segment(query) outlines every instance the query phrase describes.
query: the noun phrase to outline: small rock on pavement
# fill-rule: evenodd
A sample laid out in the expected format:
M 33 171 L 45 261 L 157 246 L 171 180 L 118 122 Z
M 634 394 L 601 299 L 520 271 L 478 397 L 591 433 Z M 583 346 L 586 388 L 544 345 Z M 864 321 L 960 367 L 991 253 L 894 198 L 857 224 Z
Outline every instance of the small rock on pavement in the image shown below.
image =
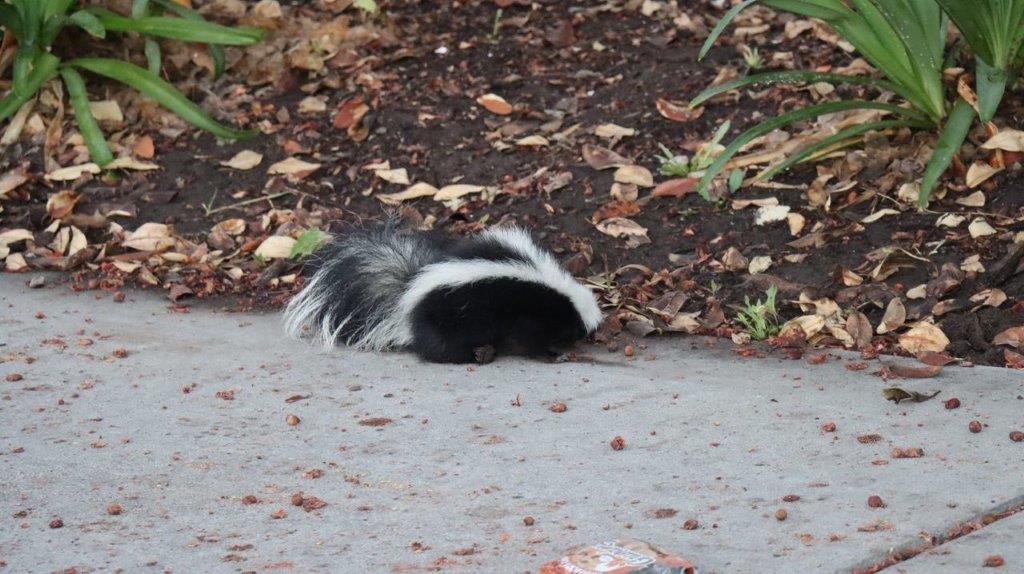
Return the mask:
M 999 567 L 1004 566 L 1005 562 L 1004 558 L 1000 555 L 992 555 L 987 557 L 986 557 L 983 563 L 983 567 Z
M 31 278 L 28 284 L 30 288 L 36 289 L 44 287 L 46 283 L 46 276 L 38 275 Z

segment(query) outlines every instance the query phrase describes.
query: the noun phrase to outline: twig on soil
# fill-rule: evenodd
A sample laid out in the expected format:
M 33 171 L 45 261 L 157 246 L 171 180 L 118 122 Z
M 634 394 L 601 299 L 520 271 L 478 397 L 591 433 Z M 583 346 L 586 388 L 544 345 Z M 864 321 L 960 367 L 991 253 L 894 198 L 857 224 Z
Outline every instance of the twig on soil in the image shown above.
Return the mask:
M 293 195 L 297 192 L 293 190 L 289 190 L 271 195 L 253 198 L 217 208 L 215 209 L 210 209 L 205 203 L 203 206 L 206 217 L 207 216 L 224 211 L 232 209 L 235 209 L 263 201 L 268 201 L 288 195 Z
M 1006 282 L 1016 271 L 1021 260 L 1024 259 L 1024 242 L 1019 242 L 1014 244 L 1003 258 L 990 268 L 987 278 L 987 284 L 990 286 L 997 286 Z

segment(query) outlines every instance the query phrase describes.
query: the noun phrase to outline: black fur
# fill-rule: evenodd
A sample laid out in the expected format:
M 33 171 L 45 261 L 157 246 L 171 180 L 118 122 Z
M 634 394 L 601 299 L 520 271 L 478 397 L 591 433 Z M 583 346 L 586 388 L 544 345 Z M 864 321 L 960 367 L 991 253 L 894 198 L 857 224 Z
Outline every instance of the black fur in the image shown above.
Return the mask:
M 416 307 L 412 317 L 414 338 L 412 349 L 427 361 L 447 363 L 474 362 L 477 349 L 490 345 L 499 354 L 523 354 L 536 357 L 547 357 L 566 350 L 588 334 L 580 318 L 565 296 L 543 285 L 511 279 L 495 279 L 432 292 Z

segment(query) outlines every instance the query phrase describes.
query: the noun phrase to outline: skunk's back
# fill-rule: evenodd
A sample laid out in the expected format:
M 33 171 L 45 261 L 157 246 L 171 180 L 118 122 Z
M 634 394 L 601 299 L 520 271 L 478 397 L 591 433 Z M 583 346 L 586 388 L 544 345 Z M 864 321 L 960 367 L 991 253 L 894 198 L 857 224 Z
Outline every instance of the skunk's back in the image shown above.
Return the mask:
M 310 262 L 312 273 L 310 280 L 290 302 L 285 312 L 286 328 L 291 336 L 311 335 L 327 347 L 340 343 L 376 350 L 408 345 L 409 334 L 397 307 L 410 282 L 422 268 L 443 259 L 446 240 L 434 234 L 402 231 L 393 221 L 378 228 L 351 232 L 329 243 L 315 253 Z

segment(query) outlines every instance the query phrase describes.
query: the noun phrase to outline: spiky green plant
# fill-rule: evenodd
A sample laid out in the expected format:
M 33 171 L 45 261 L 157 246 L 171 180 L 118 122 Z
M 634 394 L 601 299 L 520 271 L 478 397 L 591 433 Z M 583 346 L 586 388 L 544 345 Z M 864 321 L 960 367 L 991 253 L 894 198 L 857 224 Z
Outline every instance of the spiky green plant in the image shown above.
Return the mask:
M 12 68 L 13 86 L 10 92 L 0 100 L 0 121 L 7 119 L 34 96 L 46 82 L 59 75 L 64 83 L 83 138 L 93 160 L 102 166 L 114 160 L 104 136 L 90 110 L 84 81 L 79 71 L 83 70 L 121 82 L 146 95 L 192 124 L 225 139 L 238 139 L 251 136 L 255 132 L 232 129 L 217 122 L 160 76 L 160 52 L 156 37 L 208 44 L 217 76 L 224 68 L 223 45 L 251 45 L 262 40 L 263 31 L 257 28 L 227 27 L 207 22 L 196 12 L 169 0 L 134 0 L 131 18 L 99 8 L 79 8 L 77 0 L 0 0 L 0 27 L 11 33 L 18 43 Z M 128 62 L 110 58 L 78 58 L 62 61 L 50 51 L 62 30 L 69 26 L 77 26 L 96 38 L 105 38 L 108 32 L 136 32 L 146 37 L 145 53 L 150 69 L 142 68 Z M 177 17 L 164 16 L 165 11 Z
M 765 340 L 778 334 L 780 330 L 780 319 L 776 305 L 777 287 L 773 285 L 766 291 L 766 300 L 759 299 L 755 302 L 751 302 L 749 297 L 745 296 L 744 306 L 737 311 L 736 319 L 744 328 L 753 340 Z
M 728 11 L 714 28 L 699 56 L 703 57 L 724 29 L 742 10 L 759 1 L 772 8 L 826 21 L 882 74 L 882 78 L 804 71 L 777 71 L 752 75 L 706 89 L 690 102 L 694 107 L 725 91 L 756 84 L 824 82 L 864 85 L 899 95 L 906 104 L 900 105 L 854 100 L 823 103 L 795 110 L 757 125 L 738 136 L 715 161 L 697 187 L 706 199 L 711 181 L 744 144 L 775 129 L 824 114 L 855 109 L 876 109 L 891 117 L 853 126 L 809 145 L 757 176 L 765 180 L 800 161 L 870 131 L 903 127 L 941 130 L 937 144 L 923 174 L 919 204 L 926 206 L 932 190 L 967 136 L 976 110 L 963 99 L 948 100 L 942 81 L 948 23 L 951 17 L 979 57 L 979 108 L 983 119 L 992 118 L 1006 84 L 1006 80 L 1020 60 L 1024 14 L 1024 0 L 745 0 Z
M 936 0 L 957 27 L 976 56 L 976 82 L 979 114 L 983 122 L 991 120 L 1003 96 L 1008 81 L 1020 66 L 1024 41 L 1024 0 Z

